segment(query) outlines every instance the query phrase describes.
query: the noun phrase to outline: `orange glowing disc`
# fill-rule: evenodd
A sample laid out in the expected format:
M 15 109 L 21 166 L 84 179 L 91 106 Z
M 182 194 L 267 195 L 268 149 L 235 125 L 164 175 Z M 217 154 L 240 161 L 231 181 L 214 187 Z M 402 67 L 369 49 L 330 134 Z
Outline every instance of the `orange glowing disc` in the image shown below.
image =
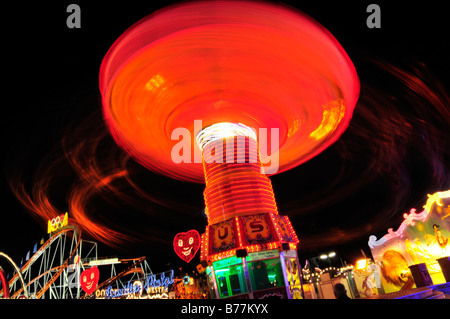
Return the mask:
M 194 159 L 198 147 L 195 140 L 194 120 L 201 120 L 204 127 L 221 122 L 241 123 L 256 129 L 267 128 L 269 136 L 272 128 L 279 128 L 279 173 L 294 167 L 317 155 L 338 139 L 348 126 L 359 94 L 359 81 L 353 64 L 337 40 L 324 27 L 302 13 L 279 4 L 238 1 L 204 1 L 178 4 L 156 12 L 138 22 L 123 33 L 106 54 L 100 69 L 100 90 L 102 95 L 105 120 L 116 141 L 140 163 L 153 171 L 184 181 L 204 182 L 202 162 Z M 192 160 L 188 163 L 175 163 L 171 156 L 172 148 L 181 141 L 171 135 L 178 128 L 186 128 L 190 131 Z

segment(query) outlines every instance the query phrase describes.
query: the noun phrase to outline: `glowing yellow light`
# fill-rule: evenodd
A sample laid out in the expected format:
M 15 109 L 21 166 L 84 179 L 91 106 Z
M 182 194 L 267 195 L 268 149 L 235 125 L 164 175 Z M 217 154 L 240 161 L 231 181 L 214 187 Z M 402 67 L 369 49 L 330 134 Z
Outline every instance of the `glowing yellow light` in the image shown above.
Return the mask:
M 236 123 L 223 122 L 214 124 L 203 129 L 197 134 L 196 139 L 198 145 L 202 150 L 209 143 L 213 141 L 230 137 L 235 136 L 246 136 L 251 138 L 256 141 L 257 137 L 255 132 L 252 128 L 240 123 Z
M 446 198 L 450 197 L 450 190 L 448 190 L 444 192 L 437 192 L 433 194 L 432 195 L 428 194 L 428 199 L 425 205 L 423 206 L 426 211 L 430 212 L 432 206 L 435 202 L 438 206 L 443 206 L 442 199 L 442 198 Z
M 343 104 L 343 99 L 340 99 L 333 101 L 330 104 L 322 106 L 324 107 L 322 121 L 318 128 L 314 131 L 310 133 L 309 137 L 314 139 L 319 140 L 331 133 L 337 128 L 345 113 L 345 108 Z
M 154 76 L 145 84 L 145 89 L 149 91 L 154 90 L 152 89 L 158 88 L 163 84 L 165 83 L 165 79 L 159 74 L 158 74 Z
M 287 136 L 290 137 L 294 135 L 298 130 L 301 124 L 299 118 L 296 118 L 292 117 L 291 120 L 292 118 L 291 124 L 292 124 L 289 128 L 289 130 Z
M 238 240 L 239 244 L 238 244 L 241 249 L 242 247 L 242 240 L 240 230 L 239 221 L 237 215 L 235 218 L 235 222 L 237 226 Z
M 355 269 L 358 270 L 365 270 L 367 266 L 368 260 L 366 259 L 361 259 L 356 262 L 356 266 Z

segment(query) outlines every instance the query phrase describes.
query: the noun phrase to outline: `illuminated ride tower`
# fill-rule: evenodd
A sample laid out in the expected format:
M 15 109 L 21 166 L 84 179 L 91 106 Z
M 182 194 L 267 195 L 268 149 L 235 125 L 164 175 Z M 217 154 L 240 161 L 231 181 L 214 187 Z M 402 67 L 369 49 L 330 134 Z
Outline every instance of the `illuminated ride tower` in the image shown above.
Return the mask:
M 263 298 L 268 297 L 293 298 L 299 287 L 297 247 L 298 239 L 288 217 L 279 214 L 269 176 L 289 170 L 316 156 L 337 140 L 348 126 L 359 95 L 359 82 L 354 66 L 342 47 L 328 31 L 308 16 L 285 6 L 266 2 L 244 1 L 200 1 L 180 3 L 160 10 L 142 19 L 125 31 L 110 48 L 101 65 L 100 86 L 105 121 L 116 142 L 138 162 L 152 171 L 186 182 L 205 183 L 204 197 L 208 224 L 202 238 L 200 259 L 206 265 L 213 298 Z
M 204 191 L 205 211 L 208 218 L 208 225 L 202 237 L 201 255 L 200 259 L 209 265 L 206 269 L 210 281 L 211 294 L 219 298 L 233 297 L 238 298 L 255 298 L 267 296 L 283 298 L 292 298 L 294 292 L 300 293 L 301 288 L 296 247 L 299 241 L 287 216 L 279 215 L 270 179 L 264 173 L 264 168 L 260 158 L 257 134 L 253 129 L 239 123 L 218 123 L 200 130 L 197 136 L 197 142 L 202 152 L 206 187 Z

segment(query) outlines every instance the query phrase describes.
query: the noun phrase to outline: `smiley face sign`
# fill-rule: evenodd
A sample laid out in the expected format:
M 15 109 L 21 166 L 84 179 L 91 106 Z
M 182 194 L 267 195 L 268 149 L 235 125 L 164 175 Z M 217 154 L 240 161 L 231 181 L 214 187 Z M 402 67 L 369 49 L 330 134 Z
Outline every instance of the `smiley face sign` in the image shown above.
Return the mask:
M 173 243 L 174 249 L 176 253 L 180 258 L 189 263 L 193 258 L 199 249 L 201 240 L 199 232 L 195 230 L 191 230 L 187 232 L 178 233 L 174 238 Z
M 89 295 L 93 293 L 95 290 L 97 286 L 98 280 L 99 282 L 99 271 L 98 267 L 95 266 L 85 270 L 81 273 L 80 279 L 80 283 L 81 287 L 85 293 Z

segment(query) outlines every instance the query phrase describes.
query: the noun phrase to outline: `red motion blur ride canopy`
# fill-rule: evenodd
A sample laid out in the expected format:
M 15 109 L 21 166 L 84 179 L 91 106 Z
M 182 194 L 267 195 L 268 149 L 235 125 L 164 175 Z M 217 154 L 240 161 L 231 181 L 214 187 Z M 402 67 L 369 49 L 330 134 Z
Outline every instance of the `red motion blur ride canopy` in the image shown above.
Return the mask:
M 195 141 L 194 120 L 201 120 L 204 127 L 220 122 L 242 123 L 253 128 L 279 128 L 279 173 L 294 167 L 315 156 L 337 140 L 348 126 L 359 94 L 359 81 L 352 62 L 335 38 L 324 28 L 306 15 L 287 7 L 269 3 L 222 1 L 206 1 L 179 4 L 156 12 L 138 22 L 127 30 L 112 46 L 105 57 L 100 70 L 100 85 L 106 122 L 118 144 L 144 166 L 159 173 L 184 181 L 204 182 L 203 163 L 173 163 L 170 152 L 177 142 L 171 139 L 172 130 L 182 127 L 190 130 L 192 148 L 198 147 Z

